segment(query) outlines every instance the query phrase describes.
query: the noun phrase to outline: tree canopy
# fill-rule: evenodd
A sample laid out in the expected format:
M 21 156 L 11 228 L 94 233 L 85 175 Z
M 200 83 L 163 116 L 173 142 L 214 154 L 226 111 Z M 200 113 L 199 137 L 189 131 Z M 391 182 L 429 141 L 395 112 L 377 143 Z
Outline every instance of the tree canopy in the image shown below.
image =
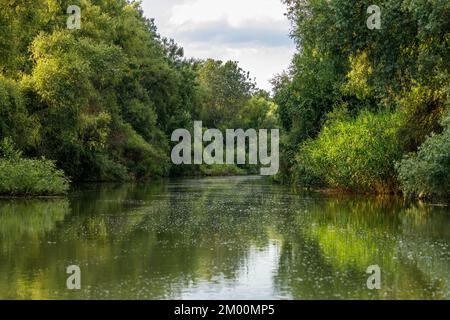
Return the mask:
M 235 120 L 235 114 L 244 115 L 243 110 L 254 103 L 255 84 L 250 80 L 249 74 L 240 68 L 236 62 L 206 61 L 186 59 L 182 49 L 172 40 L 159 35 L 154 21 L 145 17 L 139 2 L 122 0 L 36 1 L 8 0 L 0 4 L 0 112 L 0 139 L 9 138 L 28 157 L 44 157 L 54 160 L 73 180 L 125 180 L 131 178 L 139 179 L 165 175 L 171 173 L 170 152 L 170 135 L 176 128 L 190 128 L 194 120 L 204 120 L 206 124 L 219 128 L 229 125 L 250 125 L 250 119 Z M 82 11 L 81 29 L 68 29 L 66 25 L 68 5 L 78 5 Z M 259 94 L 261 109 L 268 111 L 269 97 L 262 98 Z

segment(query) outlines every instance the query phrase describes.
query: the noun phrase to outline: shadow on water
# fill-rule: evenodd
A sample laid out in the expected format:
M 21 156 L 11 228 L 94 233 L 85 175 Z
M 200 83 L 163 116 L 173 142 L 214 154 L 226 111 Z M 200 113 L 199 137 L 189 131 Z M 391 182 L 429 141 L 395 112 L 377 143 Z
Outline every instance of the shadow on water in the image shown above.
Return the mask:
M 40 200 L 0 200 L 0 298 L 21 299 L 87 299 L 91 298 L 134 299 L 168 299 L 179 298 L 202 299 L 359 299 L 450 299 L 450 208 L 406 205 L 397 198 L 340 197 L 317 194 L 296 194 L 286 187 L 274 185 L 258 177 L 229 177 L 225 178 L 180 179 L 141 185 L 81 185 L 66 199 Z M 81 266 L 83 287 L 78 292 L 66 289 L 66 267 L 73 264 Z M 377 291 L 368 291 L 366 268 L 371 265 L 380 265 L 382 272 L 382 289 Z

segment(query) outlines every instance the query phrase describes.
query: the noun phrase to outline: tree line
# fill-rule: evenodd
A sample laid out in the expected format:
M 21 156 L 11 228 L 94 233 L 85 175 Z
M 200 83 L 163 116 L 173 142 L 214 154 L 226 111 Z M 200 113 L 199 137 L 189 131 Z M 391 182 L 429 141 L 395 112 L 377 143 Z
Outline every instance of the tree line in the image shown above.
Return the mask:
M 297 46 L 297 51 L 288 70 L 273 79 L 273 95 L 258 89 L 253 78 L 234 61 L 198 60 L 184 58 L 183 49 L 175 41 L 161 36 L 153 20 L 145 17 L 139 2 L 122 0 L 44 0 L 40 1 L 6 0 L 0 3 L 0 194 L 54 193 L 68 188 L 68 177 L 73 181 L 123 181 L 172 175 L 253 173 L 258 169 L 247 166 L 175 166 L 170 162 L 171 134 L 177 128 L 191 128 L 194 120 L 201 120 L 206 128 L 281 128 L 281 168 L 276 180 L 308 188 L 329 187 L 355 192 L 376 193 L 400 193 L 414 197 L 450 197 L 450 106 L 449 102 L 450 4 L 445 0 L 379 0 L 380 18 L 379 28 L 367 28 L 368 8 L 374 4 L 365 0 L 283 0 L 292 26 L 291 35 Z M 82 10 L 82 28 L 70 31 L 66 26 L 68 5 L 78 5 Z
M 298 184 L 304 187 L 330 187 L 359 192 L 394 193 L 402 191 L 405 195 L 416 197 L 450 197 L 450 109 L 449 105 L 450 3 L 444 0 L 381 0 L 375 2 L 380 9 L 380 28 L 368 28 L 368 9 L 374 2 L 362 0 L 283 0 L 288 9 L 288 16 L 292 24 L 292 36 L 298 48 L 289 70 L 273 80 L 276 101 L 283 133 L 283 173 L 277 178 L 281 181 Z
M 268 93 L 257 89 L 253 78 L 234 61 L 197 60 L 185 58 L 182 48 L 173 40 L 161 37 L 153 20 L 145 17 L 139 2 L 122 0 L 45 0 L 39 1 L 9 0 L 0 2 L 0 137 L 3 160 L 0 164 L 0 193 L 33 193 L 36 182 L 48 177 L 60 177 L 62 173 L 53 171 L 56 167 L 73 181 L 120 181 L 152 178 L 168 175 L 207 173 L 237 173 L 240 168 L 174 167 L 170 161 L 170 135 L 176 128 L 191 128 L 194 120 L 202 120 L 206 126 L 216 128 L 251 127 L 256 128 L 274 120 L 274 105 Z M 68 29 L 66 10 L 71 4 L 81 7 L 81 28 L 77 30 Z M 41 170 L 29 163 L 19 171 L 16 166 L 19 160 L 28 158 L 52 160 Z

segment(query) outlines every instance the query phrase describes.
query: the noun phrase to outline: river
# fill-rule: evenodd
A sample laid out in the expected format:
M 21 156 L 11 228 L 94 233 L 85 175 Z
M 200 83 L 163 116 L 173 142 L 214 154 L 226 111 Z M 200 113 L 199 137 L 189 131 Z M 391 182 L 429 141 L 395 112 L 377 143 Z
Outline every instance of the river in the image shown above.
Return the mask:
M 177 179 L 141 185 L 84 185 L 76 187 L 67 198 L 39 200 L 30 199 L 0 200 L 0 299 L 450 299 L 450 207 L 406 203 L 400 198 L 384 198 L 297 192 L 286 186 L 275 185 L 261 177 L 228 177 L 222 178 Z M 70 290 L 66 288 L 67 266 L 78 265 L 81 271 L 81 290 Z M 377 264 L 381 271 L 381 290 L 368 290 L 366 268 Z

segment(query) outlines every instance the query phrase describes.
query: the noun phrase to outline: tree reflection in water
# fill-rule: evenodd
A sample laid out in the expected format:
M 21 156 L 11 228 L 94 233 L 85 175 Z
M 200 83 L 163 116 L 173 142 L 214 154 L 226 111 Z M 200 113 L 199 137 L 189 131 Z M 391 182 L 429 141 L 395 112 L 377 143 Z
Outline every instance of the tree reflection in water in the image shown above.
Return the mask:
M 0 298 L 21 299 L 88 299 L 93 298 L 132 299 L 205 298 L 230 299 L 234 298 L 343 299 L 450 299 L 450 209 L 405 204 L 397 198 L 344 197 L 297 193 L 284 186 L 273 185 L 259 177 L 235 177 L 227 178 L 185 179 L 166 181 L 144 185 L 82 185 L 66 199 L 40 200 L 0 200 Z M 66 290 L 66 266 L 79 265 L 82 271 L 82 289 L 77 291 Z M 378 291 L 369 291 L 366 286 L 368 265 L 380 265 L 382 272 L 382 288 Z

